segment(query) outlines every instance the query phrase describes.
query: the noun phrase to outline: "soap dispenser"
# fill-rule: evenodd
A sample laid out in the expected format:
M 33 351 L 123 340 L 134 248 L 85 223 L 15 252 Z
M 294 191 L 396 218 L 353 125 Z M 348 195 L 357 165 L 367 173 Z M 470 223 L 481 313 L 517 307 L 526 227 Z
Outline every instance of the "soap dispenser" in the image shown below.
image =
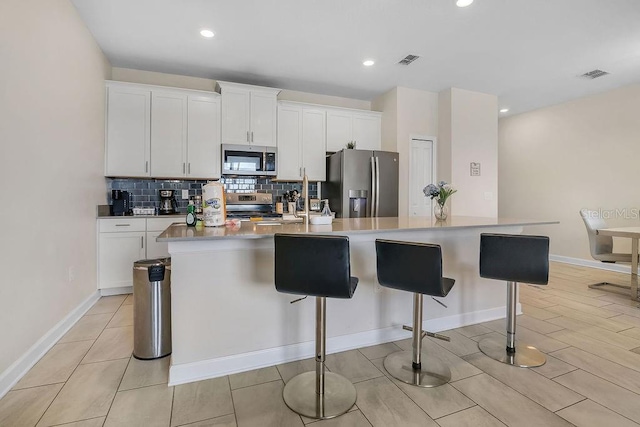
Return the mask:
M 321 213 L 321 216 L 332 216 L 332 212 L 331 212 L 328 199 L 323 199 L 324 205 L 323 209 Z

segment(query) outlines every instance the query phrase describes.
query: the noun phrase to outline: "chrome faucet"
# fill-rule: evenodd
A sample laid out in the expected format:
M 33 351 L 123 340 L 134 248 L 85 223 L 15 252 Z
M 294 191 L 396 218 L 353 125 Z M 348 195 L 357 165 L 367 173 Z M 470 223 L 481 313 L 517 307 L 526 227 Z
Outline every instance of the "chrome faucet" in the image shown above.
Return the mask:
M 294 214 L 296 218 L 300 218 L 300 217 L 304 218 L 304 224 L 308 226 L 309 224 L 309 190 L 308 177 L 306 173 L 306 168 L 303 168 L 303 181 L 302 185 L 303 189 L 302 189 L 304 196 L 304 211 L 300 212 L 295 211 Z

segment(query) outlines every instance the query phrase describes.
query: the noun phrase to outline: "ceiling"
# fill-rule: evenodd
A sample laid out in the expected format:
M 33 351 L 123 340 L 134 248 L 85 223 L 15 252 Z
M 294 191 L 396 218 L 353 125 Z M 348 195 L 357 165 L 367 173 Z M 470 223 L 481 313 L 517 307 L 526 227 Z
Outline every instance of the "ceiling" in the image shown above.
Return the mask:
M 262 85 L 307 92 L 370 100 L 396 86 L 400 86 L 436 92 L 451 87 L 498 95 L 500 107 L 508 107 L 510 115 L 600 92 L 640 81 L 640 0 L 477 0 L 468 8 L 458 8 L 452 0 L 72 0 L 80 14 L 113 66 Z M 594 68 L 612 73 L 594 80 L 576 77 Z M 396 63 L 408 54 L 420 55 L 419 59 L 407 67 Z M 198 34 L 205 27 L 216 33 L 214 39 L 205 39 Z M 374 67 L 364 67 L 361 63 L 366 59 L 376 60 Z

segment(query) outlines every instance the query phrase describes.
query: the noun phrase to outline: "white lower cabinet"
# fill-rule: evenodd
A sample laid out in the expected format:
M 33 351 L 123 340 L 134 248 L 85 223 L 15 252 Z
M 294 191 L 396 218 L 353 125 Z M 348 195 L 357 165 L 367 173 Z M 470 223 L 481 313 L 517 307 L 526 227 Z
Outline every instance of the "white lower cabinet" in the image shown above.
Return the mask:
M 99 275 L 99 289 L 129 287 L 133 285 L 132 276 L 132 266 L 135 261 L 145 258 L 145 232 L 106 232 L 99 235 L 98 263 Z
M 168 243 L 164 242 L 157 242 L 156 239 L 160 234 L 172 224 L 176 222 L 183 222 L 183 219 L 179 217 L 173 217 L 169 218 L 148 218 L 146 221 L 146 239 L 147 243 L 146 250 L 146 258 L 149 259 L 169 257 L 168 247 Z
M 168 244 L 164 242 L 156 242 L 156 238 L 173 223 L 182 221 L 181 217 L 159 218 L 127 218 L 106 218 L 98 220 L 98 289 L 122 288 L 133 286 L 132 273 L 133 263 L 138 260 L 169 257 Z

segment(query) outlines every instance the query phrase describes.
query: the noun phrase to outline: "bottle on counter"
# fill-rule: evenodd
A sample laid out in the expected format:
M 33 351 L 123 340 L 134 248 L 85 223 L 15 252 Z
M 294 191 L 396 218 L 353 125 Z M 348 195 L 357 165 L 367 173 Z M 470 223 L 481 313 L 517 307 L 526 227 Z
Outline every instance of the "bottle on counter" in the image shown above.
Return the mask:
M 191 226 L 195 227 L 197 222 L 197 217 L 195 211 L 195 206 L 191 203 L 187 206 L 187 210 L 186 221 L 187 226 Z
M 278 196 L 276 203 L 276 213 L 279 214 L 283 214 L 284 212 L 284 207 L 281 196 Z

